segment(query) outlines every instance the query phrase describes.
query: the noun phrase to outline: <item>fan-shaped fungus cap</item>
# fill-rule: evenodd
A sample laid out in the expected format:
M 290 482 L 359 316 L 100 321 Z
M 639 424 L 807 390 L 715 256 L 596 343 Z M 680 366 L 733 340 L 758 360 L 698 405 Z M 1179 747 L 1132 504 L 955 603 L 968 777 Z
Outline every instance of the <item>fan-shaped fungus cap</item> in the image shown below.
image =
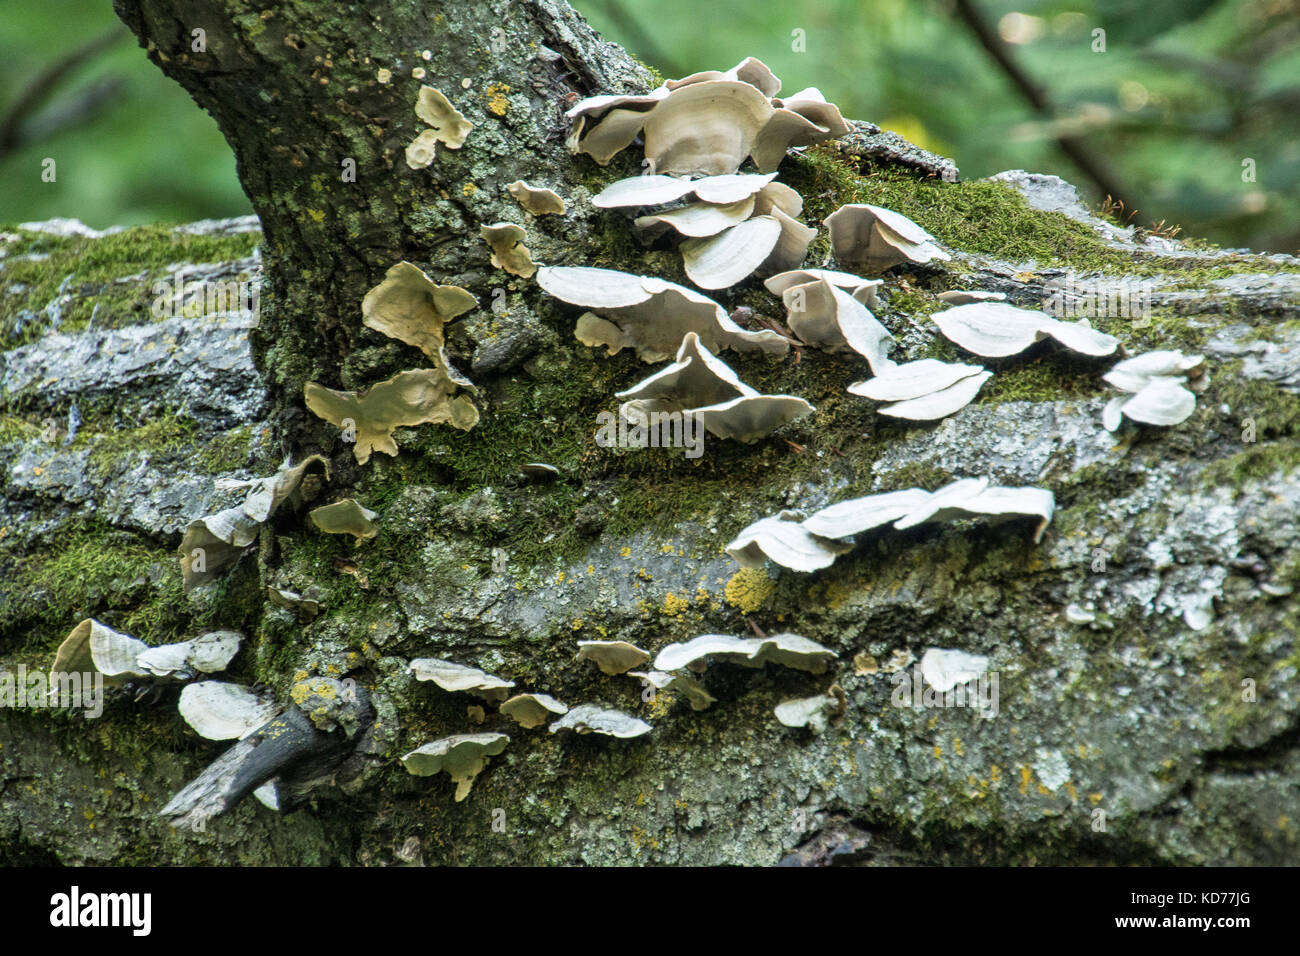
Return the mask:
M 571 730 L 580 734 L 595 733 L 622 739 L 634 738 L 652 731 L 652 725 L 620 711 L 605 708 L 592 704 L 582 704 L 572 708 L 561 718 L 550 725 L 549 732 L 555 733 L 561 730 Z
M 684 414 L 698 419 L 710 433 L 720 438 L 752 443 L 768 435 L 777 428 L 814 412 L 815 408 L 801 397 L 786 395 L 746 395 L 719 404 L 688 409 Z
M 741 396 L 757 396 L 757 391 L 743 383 L 732 369 L 702 345 L 696 332 L 688 332 L 683 338 L 674 362 L 628 389 L 617 393 L 615 397 L 623 400 L 642 401 L 652 400 L 669 404 L 680 409 L 719 404 Z
M 816 231 L 792 218 L 779 208 L 772 206 L 766 214 L 753 217 L 714 235 L 685 240 L 680 247 L 687 275 L 698 286 L 708 289 L 728 288 L 755 272 L 787 270 L 801 263 Z
M 882 374 L 895 364 L 885 355 L 894 337 L 860 301 L 823 277 L 804 284 L 787 286 L 781 295 L 787 310 L 787 325 L 805 343 L 830 351 L 854 351 L 866 358 L 874 374 Z
M 865 279 L 849 273 L 832 270 L 816 269 L 797 269 L 780 273 L 765 280 L 764 285 L 772 294 L 783 295 L 788 288 L 824 279 L 834 286 L 843 289 L 869 309 L 876 309 L 880 307 L 877 291 L 884 281 L 879 279 Z
M 278 709 L 273 700 L 241 685 L 219 681 L 205 681 L 186 685 L 181 692 L 178 708 L 183 719 L 200 735 L 211 740 L 241 739 L 256 730 L 276 715 Z
M 471 428 L 478 422 L 478 413 L 468 395 L 454 395 L 465 380 L 453 378 L 444 367 L 402 372 L 361 392 L 337 391 L 309 381 L 304 387 L 304 395 L 308 409 L 323 419 L 342 428 L 355 428 L 355 455 L 359 464 L 365 464 L 374 449 L 395 456 L 398 448 L 391 432 L 398 427 L 425 424 L 448 423 L 462 431 Z
M 628 642 L 616 641 L 578 641 L 578 658 L 595 662 L 603 674 L 612 676 L 624 673 L 648 661 L 650 657 L 648 652 Z
M 789 512 L 783 512 L 777 516 L 760 519 L 743 529 L 724 549 L 743 567 L 752 568 L 762 567 L 767 558 L 791 570 L 809 572 L 830 566 L 839 555 L 851 550 L 851 546 L 815 535 L 801 524 L 797 516 Z M 656 668 L 663 670 L 673 670 L 656 661 Z
M 948 363 L 933 359 L 925 359 L 890 367 L 874 378 L 849 385 L 848 392 L 878 401 L 891 401 L 895 403 L 877 409 L 881 414 L 913 420 L 930 421 L 950 415 L 969 404 L 992 373 L 975 366 L 958 363 Z
M 754 209 L 754 199 L 750 197 L 728 205 L 720 205 L 698 202 L 659 213 L 638 217 L 633 224 L 647 236 L 652 237 L 670 227 L 682 236 L 698 238 L 714 236 L 748 219 Z
M 806 728 L 814 734 L 819 734 L 825 730 L 829 720 L 843 714 L 845 706 L 844 699 L 828 693 L 806 698 L 784 700 L 774 708 L 774 714 L 783 726 L 794 728 Z
M 383 281 L 368 291 L 362 302 L 363 323 L 368 327 L 417 348 L 436 362 L 441 361 L 445 323 L 475 308 L 478 303 L 472 294 L 457 286 L 441 286 L 434 282 L 421 270 L 410 262 L 402 261 L 388 269 Z
M 433 681 L 439 687 L 449 692 L 469 692 L 490 701 L 504 701 L 509 695 L 509 689 L 516 685 L 512 682 L 487 674 L 481 670 L 441 659 L 418 658 L 410 661 L 409 668 L 418 681 Z
M 837 653 L 809 639 L 790 633 L 781 633 L 762 638 L 741 638 L 725 635 L 703 635 L 684 643 L 666 645 L 657 656 L 654 663 L 655 670 L 673 671 L 685 668 L 698 669 L 708 658 L 716 657 L 725 662 L 757 667 L 769 662 L 813 673 L 823 673 L 831 660 L 837 657 Z
M 841 207 L 823 221 L 830 232 L 833 252 L 838 261 L 845 264 L 857 264 L 876 273 L 905 262 L 924 264 L 936 259 L 947 261 L 952 258 L 935 243 L 934 238 L 905 216 L 884 208 L 867 204 L 848 204 Z
M 924 653 L 919 664 L 922 677 L 931 688 L 940 693 L 945 693 L 958 685 L 974 680 L 987 671 L 989 663 L 988 657 L 970 654 L 959 650 L 928 648 Z
M 605 188 L 592 199 L 592 204 L 599 208 L 625 208 L 664 205 L 694 194 L 699 201 L 714 205 L 730 205 L 756 196 L 771 184 L 777 174 L 742 174 L 736 173 L 690 180 L 659 174 L 630 177 L 616 181 Z
M 490 257 L 492 265 L 512 274 L 527 278 L 532 276 L 538 268 L 531 259 L 530 251 L 523 243 L 526 238 L 526 232 L 523 227 L 512 223 L 501 222 L 481 227 L 480 234 L 491 250 Z
M 1175 350 L 1159 350 L 1138 355 L 1117 364 L 1104 377 L 1108 384 L 1130 394 L 1113 399 L 1103 412 L 1103 424 L 1110 432 L 1118 429 L 1123 415 L 1141 423 L 1165 426 L 1178 424 L 1187 419 L 1195 410 L 1195 391 L 1203 391 L 1209 384 L 1204 356 L 1186 356 Z
M 333 503 L 313 509 L 309 514 L 310 521 L 321 531 L 333 534 L 352 534 L 357 542 L 375 537 L 379 530 L 375 519 L 377 515 L 351 498 L 345 498 Z
M 767 97 L 757 88 L 745 82 L 726 80 L 694 82 L 674 90 L 645 115 L 642 128 L 645 141 L 645 154 L 655 172 L 672 176 L 714 176 L 734 173 L 754 149 L 756 140 L 775 112 Z M 775 163 L 765 168 L 760 165 L 761 173 L 775 170 Z
M 611 355 L 623 346 L 635 347 L 640 358 L 647 362 L 661 361 L 676 353 L 686 332 L 696 331 L 702 345 L 714 353 L 728 347 L 741 351 L 759 350 L 773 354 L 786 354 L 789 342 L 774 331 L 748 332 L 734 323 L 721 305 L 693 290 L 660 279 L 589 267 L 542 267 L 537 271 L 537 283 L 548 293 L 564 302 L 590 309 L 596 315 L 581 317 L 576 333 L 581 342 L 608 346 Z
M 935 313 L 932 318 L 943 334 L 960 347 L 982 357 L 1004 357 L 1017 354 L 1037 342 L 1050 336 L 1071 350 L 1095 357 L 1109 355 L 1119 347 L 1115 337 L 1093 330 L 1084 322 L 1075 323 L 1062 321 L 1040 312 L 1018 308 L 1002 302 L 981 302 L 956 307 Z
M 835 503 L 816 512 L 803 522 L 803 527 L 813 534 L 830 539 L 843 539 L 891 523 L 925 504 L 931 496 L 930 492 L 916 488 L 871 495 Z
M 510 698 L 500 705 L 500 712 L 512 718 L 521 726 L 527 729 L 535 728 L 544 724 L 550 714 L 562 715 L 568 712 L 568 706 L 546 694 L 523 693 Z
M 1141 354 L 1117 363 L 1103 377 L 1106 382 L 1119 390 L 1136 394 L 1154 381 L 1161 378 L 1174 378 L 1185 383 L 1189 379 L 1198 379 L 1204 376 L 1205 360 L 1201 355 L 1187 356 L 1176 350 L 1158 350 Z
M 105 682 L 111 685 L 123 682 L 128 679 L 144 677 L 148 674 L 138 663 L 139 656 L 150 649 L 144 642 L 113 629 L 92 618 L 83 620 L 71 631 L 58 648 L 51 669 L 51 675 L 98 672 L 104 675 Z
M 418 118 L 429 125 L 437 135 L 437 139 L 452 149 L 459 149 L 464 143 L 473 125 L 450 102 L 445 95 L 433 87 L 422 86 L 419 92 L 415 111 Z
M 522 180 L 517 180 L 507 185 L 507 190 L 525 211 L 536 216 L 551 214 L 563 216 L 567 213 L 564 201 L 553 190 L 543 187 L 535 187 Z
M 975 516 L 1027 516 L 1040 518 L 1034 537 L 1036 543 L 1040 541 L 1054 512 L 1054 494 L 1049 490 L 1033 487 L 1014 488 L 998 486 L 988 487 L 986 479 L 960 479 L 938 490 L 919 508 L 897 521 L 895 527 L 902 530 L 928 521 L 943 521 Z
M 440 139 L 440 134 L 437 130 L 427 129 L 417 135 L 407 146 L 404 153 L 406 163 L 410 169 L 423 169 L 429 167 L 436 156 L 437 146 Z
M 328 481 L 330 472 L 328 460 L 320 455 L 311 455 L 295 466 L 290 466 L 288 458 L 277 473 L 267 478 L 257 480 L 251 483 L 251 490 L 242 507 L 245 513 L 256 521 L 265 522 L 284 502 L 292 499 L 304 487 L 304 481 L 309 478 L 308 470 L 321 465 L 324 479 Z
M 243 640 L 243 635 L 236 631 L 220 630 L 207 633 L 191 640 L 147 649 L 137 659 L 139 667 L 154 677 L 169 677 L 180 680 L 189 680 L 196 672 L 211 673 L 223 670 L 236 655 Z
M 213 581 L 235 563 L 246 548 L 256 540 L 262 522 L 249 516 L 241 505 L 190 521 L 185 530 L 178 552 L 182 567 L 184 591 L 188 593 L 193 587 Z
M 665 86 L 670 90 L 700 82 L 722 80 L 738 81 L 750 84 L 769 97 L 775 96 L 780 90 L 781 82 L 766 64 L 752 56 L 746 58 L 728 71 L 700 71 L 676 80 L 667 80 Z
M 496 733 L 480 733 L 449 736 L 426 744 L 404 755 L 401 760 L 408 772 L 417 776 L 431 776 L 441 771 L 447 773 L 456 784 L 455 801 L 460 802 L 468 796 L 475 779 L 486 766 L 489 758 L 503 752 L 510 739 L 507 735 Z
M 629 676 L 640 678 L 645 685 L 657 691 L 662 690 L 675 694 L 679 694 L 687 700 L 693 710 L 703 711 L 717 701 L 695 678 L 680 674 L 674 674 L 657 670 L 653 670 L 646 672 L 629 671 Z

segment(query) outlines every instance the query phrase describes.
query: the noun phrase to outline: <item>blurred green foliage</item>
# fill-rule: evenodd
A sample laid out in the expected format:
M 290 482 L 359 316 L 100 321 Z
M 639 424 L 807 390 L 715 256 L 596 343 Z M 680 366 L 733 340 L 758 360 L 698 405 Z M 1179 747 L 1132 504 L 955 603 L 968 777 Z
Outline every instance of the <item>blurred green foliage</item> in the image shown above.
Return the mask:
M 783 78 L 785 92 L 816 85 L 849 116 L 873 120 L 957 161 L 966 177 L 982 177 L 1009 167 L 1056 173 L 1078 184 L 1094 203 L 1104 199 L 1053 142 L 1056 135 L 1076 135 L 1115 169 L 1132 201 L 1120 217 L 1145 226 L 1162 221 L 1222 244 L 1296 252 L 1300 237 L 1300 0 L 974 0 L 973 5 L 1053 103 L 1053 116 L 1036 114 L 959 17 L 951 0 L 573 0 L 595 26 L 668 76 L 729 67 L 748 55 L 759 56 Z M 0 223 L 67 214 L 97 226 L 232 215 L 249 211 L 234 176 L 234 161 L 210 118 L 148 61 L 119 24 L 122 42 L 69 74 L 21 127 L 29 141 L 0 158 Z M 108 0 L 3 0 L 0 28 L 0 119 L 35 75 L 116 23 Z M 56 183 L 41 182 L 41 161 L 49 156 L 58 162 Z

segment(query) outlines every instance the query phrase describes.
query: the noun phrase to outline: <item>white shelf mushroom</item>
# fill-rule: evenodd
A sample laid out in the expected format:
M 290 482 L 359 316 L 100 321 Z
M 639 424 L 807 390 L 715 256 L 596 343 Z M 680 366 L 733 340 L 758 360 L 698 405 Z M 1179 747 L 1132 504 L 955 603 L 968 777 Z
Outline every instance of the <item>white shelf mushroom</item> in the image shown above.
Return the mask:
M 475 297 L 460 286 L 439 286 L 414 264 L 403 260 L 387 270 L 384 280 L 367 292 L 362 303 L 363 325 L 417 348 L 437 363 L 443 354 L 445 324 L 478 306 Z
M 932 236 L 910 219 L 889 209 L 868 204 L 846 204 L 825 219 L 824 223 L 830 232 L 833 254 L 840 263 L 859 266 L 874 272 L 881 272 L 903 263 L 925 264 L 935 260 L 948 261 L 952 257 L 940 247 Z
M 361 505 L 352 498 L 345 498 L 336 502 L 313 509 L 309 514 L 310 522 L 323 532 L 334 534 L 351 534 L 357 542 L 375 537 L 378 533 L 377 514 Z
M 530 250 L 523 244 L 526 237 L 526 230 L 521 226 L 506 221 L 493 224 L 480 226 L 480 235 L 489 247 L 491 264 L 511 274 L 526 278 L 530 277 L 536 272 L 537 266 L 532 260 Z
M 786 320 L 792 331 L 806 344 L 834 352 L 854 351 L 866 358 L 874 375 L 882 374 L 895 365 L 886 354 L 893 337 L 862 302 L 831 282 L 828 277 L 823 276 L 805 283 L 787 285 L 781 294 L 787 313 Z
M 1005 357 L 1018 354 L 1038 342 L 1051 337 L 1070 350 L 1094 357 L 1108 356 L 1118 349 L 1119 339 L 1091 328 L 1085 320 L 1066 322 L 1037 311 L 1018 308 L 1002 302 L 980 302 L 956 307 L 935 313 L 931 318 L 946 337 L 964 349 L 982 357 Z
M 418 658 L 410 661 L 408 666 L 415 679 L 421 681 L 431 681 L 444 690 L 450 692 L 468 692 L 487 700 L 497 702 L 504 701 L 509 695 L 509 689 L 515 686 L 514 682 L 490 675 L 479 669 L 440 659 Z
M 702 671 L 710 658 L 716 658 L 722 662 L 757 668 L 769 662 L 816 674 L 823 673 L 831 661 L 839 656 L 836 652 L 802 636 L 790 633 L 782 633 L 760 638 L 741 638 L 728 635 L 706 634 L 686 642 L 670 644 L 661 649 L 654 662 L 655 670 L 667 672 L 687 669 Z
M 838 556 L 850 550 L 852 546 L 824 538 L 809 531 L 793 512 L 783 512 L 776 516 L 761 519 L 744 528 L 724 549 L 744 568 L 761 568 L 767 559 L 794 571 L 809 572 L 830 566 Z M 657 664 L 658 669 L 672 669 Z
M 1117 431 L 1123 416 L 1145 424 L 1168 426 L 1183 423 L 1196 409 L 1195 391 L 1203 391 L 1209 383 L 1204 356 L 1186 356 L 1177 350 L 1159 350 L 1136 356 L 1119 363 L 1102 377 L 1108 384 L 1129 394 L 1111 400 L 1103 411 L 1103 423 L 1108 431 Z
M 645 686 L 656 691 L 666 691 L 680 695 L 687 700 L 692 710 L 699 711 L 706 709 L 717 701 L 697 680 L 685 675 L 668 673 L 657 669 L 646 672 L 629 671 L 628 676 L 640 678 Z
M 628 739 L 638 737 L 650 732 L 654 728 L 649 723 L 617 710 L 604 708 L 593 704 L 582 704 L 572 708 L 562 717 L 549 726 L 549 733 L 556 733 L 562 730 L 570 730 L 580 734 L 594 733 L 621 739 Z
M 578 642 L 578 658 L 595 662 L 602 673 L 612 676 L 621 674 L 641 665 L 651 658 L 648 652 L 626 641 L 600 641 L 588 640 Z
M 279 711 L 274 700 L 241 685 L 219 681 L 205 681 L 187 685 L 181 692 L 178 708 L 183 719 L 201 736 L 213 740 L 243 739 L 269 721 Z
M 535 187 L 522 180 L 516 180 L 505 187 L 511 196 L 528 212 L 535 216 L 550 214 L 564 216 L 567 210 L 563 199 L 551 189 L 543 187 Z
M 521 726 L 527 729 L 532 729 L 544 724 L 551 714 L 564 715 L 569 709 L 566 705 L 549 695 L 537 693 L 526 693 L 512 696 L 500 705 L 500 712 L 512 718 Z
M 894 403 L 878 408 L 879 414 L 919 421 L 931 421 L 951 415 L 971 402 L 982 386 L 993 374 L 978 366 L 944 362 L 934 359 L 923 359 L 889 367 L 873 378 L 847 386 L 850 393 L 878 401 Z
M 730 205 L 754 197 L 771 184 L 777 174 L 773 172 L 768 174 L 730 174 L 690 180 L 660 174 L 637 176 L 618 180 L 606 187 L 590 201 L 598 208 L 626 208 L 660 206 L 677 201 L 693 194 L 700 202 L 712 205 Z
M 797 269 L 780 273 L 765 280 L 764 285 L 772 294 L 783 295 L 788 288 L 824 279 L 836 287 L 843 289 L 869 309 L 875 310 L 881 307 L 876 291 L 884 284 L 882 279 L 866 279 L 849 273 L 832 270 L 818 269 Z
M 422 86 L 419 92 L 415 109 L 417 117 L 432 127 L 423 131 L 408 145 L 405 154 L 407 165 L 413 169 L 424 168 L 431 164 L 436 155 L 437 145 L 441 142 L 451 149 L 461 149 L 473 125 L 450 102 L 445 95 L 433 87 Z
M 789 351 L 787 339 L 773 331 L 748 332 L 734 323 L 720 304 L 693 290 L 664 280 L 592 267 L 540 267 L 535 278 L 541 287 L 559 300 L 593 310 L 580 318 L 574 334 L 583 344 L 606 346 L 611 356 L 624 347 L 633 347 L 644 362 L 665 360 L 677 351 L 686 332 L 696 332 L 703 346 L 714 353 L 725 348 L 782 355 Z
M 244 636 L 237 632 L 226 630 L 212 631 L 190 640 L 174 644 L 152 647 L 131 636 L 115 630 L 92 618 L 86 618 L 75 627 L 58 647 L 51 669 L 52 676 L 67 673 L 100 673 L 109 685 L 118 685 L 128 680 L 166 678 L 180 681 L 189 680 L 197 673 L 210 673 L 223 670 L 238 652 Z

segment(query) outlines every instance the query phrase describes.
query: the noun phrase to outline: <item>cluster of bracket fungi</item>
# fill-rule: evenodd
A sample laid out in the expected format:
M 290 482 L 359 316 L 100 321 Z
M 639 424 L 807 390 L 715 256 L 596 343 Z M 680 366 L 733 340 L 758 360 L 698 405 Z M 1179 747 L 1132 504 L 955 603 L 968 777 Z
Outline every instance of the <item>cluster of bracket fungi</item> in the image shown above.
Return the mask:
M 786 309 L 786 331 L 742 329 L 721 304 L 693 289 L 654 277 L 581 266 L 534 264 L 522 225 L 506 222 L 481 226 L 493 266 L 535 282 L 552 297 L 585 310 L 576 320 L 576 340 L 612 354 L 629 347 L 644 362 L 673 361 L 617 395 L 623 418 L 643 424 L 664 413 L 695 417 L 715 437 L 751 443 L 816 410 L 798 396 L 759 394 L 717 356 L 723 350 L 785 356 L 791 345 L 861 356 L 871 374 L 846 391 L 878 403 L 879 414 L 917 421 L 937 421 L 968 405 L 994 373 L 978 365 L 924 358 L 900 363 L 887 356 L 894 336 L 875 316 L 884 280 L 857 275 L 948 261 L 952 257 L 916 222 L 892 210 L 866 204 L 845 204 L 824 220 L 838 270 L 803 265 L 816 229 L 802 223 L 803 198 L 775 177 L 787 151 L 842 136 L 850 130 L 839 110 L 812 87 L 781 99 L 780 82 L 762 62 L 750 57 L 730 70 L 697 73 L 642 95 L 600 95 L 581 100 L 568 111 L 570 150 L 603 165 L 640 138 L 646 174 L 614 182 L 590 200 L 596 208 L 629 211 L 631 225 L 646 242 L 675 241 L 688 279 L 703 290 L 723 290 L 756 275 Z M 215 680 L 187 685 L 179 711 L 206 738 L 239 741 L 163 809 L 175 825 L 196 825 L 252 793 L 275 807 L 275 781 L 312 776 L 299 765 L 303 751 L 337 756 L 353 745 L 372 720 L 367 694 L 348 682 L 315 677 L 295 684 L 284 709 L 262 692 Z M 442 422 L 467 431 L 479 421 L 474 385 L 453 367 L 444 348 L 444 327 L 479 304 L 467 289 L 437 283 L 411 262 L 395 264 L 361 302 L 364 325 L 423 351 L 431 367 L 403 371 L 362 391 L 338 391 L 313 382 L 303 388 L 307 409 L 341 429 L 361 465 L 376 451 L 397 456 L 395 428 Z M 1053 515 L 1054 497 L 1047 489 L 996 487 L 979 477 L 959 479 L 933 493 L 914 487 L 838 502 L 804 518 L 792 511 L 761 519 L 741 531 L 725 550 L 744 568 L 772 562 L 803 573 L 827 567 L 861 535 L 889 524 L 900 530 L 926 522 L 976 517 L 1036 517 L 1038 542 Z M 577 655 L 609 675 L 628 675 L 704 710 L 715 701 L 698 678 L 710 660 L 747 667 L 775 664 L 823 674 L 837 653 L 797 634 L 747 638 L 709 634 L 650 653 L 623 641 L 582 641 Z M 185 589 L 210 582 L 232 566 L 283 502 L 298 508 L 319 496 L 330 475 L 327 460 L 316 455 L 247 486 L 246 502 L 191 523 L 180 548 Z M 1014 356 L 1046 337 L 1088 357 L 1112 356 L 1121 343 L 1089 326 L 1007 304 L 1001 294 L 969 289 L 939 295 L 949 308 L 932 316 L 938 332 L 975 357 Z M 94 668 L 112 680 L 185 679 L 224 667 L 237 650 L 240 636 L 224 632 L 153 650 L 94 621 L 83 621 L 59 650 L 55 669 Z M 494 704 L 520 726 L 633 739 L 653 729 L 636 717 L 589 702 L 571 707 L 545 693 L 513 693 L 514 683 L 452 661 L 419 657 L 408 665 L 414 678 Z M 1103 424 L 1113 432 L 1122 419 L 1168 426 L 1187 419 L 1207 378 L 1203 358 L 1162 350 L 1121 361 L 1104 378 L 1123 393 L 1106 407 Z M 505 733 L 465 733 L 428 742 L 400 758 L 412 775 L 449 774 L 462 801 L 487 762 L 510 743 Z M 439 148 L 460 149 L 473 127 L 441 91 L 425 86 L 419 92 L 415 114 L 428 126 L 406 149 L 406 164 L 418 171 L 434 162 Z M 819 730 L 845 713 L 844 693 L 834 684 L 822 695 L 781 702 L 775 713 L 782 725 Z M 378 516 L 348 497 L 311 510 L 311 521 L 320 531 L 372 537 Z M 529 215 L 567 215 L 566 203 L 552 190 L 516 180 L 506 190 Z M 267 598 L 309 620 L 320 608 L 311 597 L 269 587 Z

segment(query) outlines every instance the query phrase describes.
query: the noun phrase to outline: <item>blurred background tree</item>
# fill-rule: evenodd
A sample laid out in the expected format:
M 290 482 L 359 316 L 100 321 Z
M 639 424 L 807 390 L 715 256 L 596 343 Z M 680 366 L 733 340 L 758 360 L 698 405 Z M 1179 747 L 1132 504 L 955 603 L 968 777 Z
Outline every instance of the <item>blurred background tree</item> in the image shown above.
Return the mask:
M 730 66 L 749 54 L 764 60 L 782 77 L 786 92 L 816 85 L 850 117 L 872 120 L 956 161 L 968 178 L 1013 168 L 1055 173 L 1076 183 L 1098 204 L 1110 193 L 1125 201 L 1117 216 L 1143 226 L 1162 223 L 1225 245 L 1296 252 L 1300 241 L 1300 0 L 727 0 L 574 0 L 593 25 L 667 76 Z M 236 215 L 250 211 L 235 178 L 233 157 L 210 119 L 147 61 L 103 0 L 5 0 L 0 18 L 0 175 L 0 223 L 73 215 L 96 227 Z M 41 182 L 41 162 L 48 156 L 58 161 L 56 182 Z

